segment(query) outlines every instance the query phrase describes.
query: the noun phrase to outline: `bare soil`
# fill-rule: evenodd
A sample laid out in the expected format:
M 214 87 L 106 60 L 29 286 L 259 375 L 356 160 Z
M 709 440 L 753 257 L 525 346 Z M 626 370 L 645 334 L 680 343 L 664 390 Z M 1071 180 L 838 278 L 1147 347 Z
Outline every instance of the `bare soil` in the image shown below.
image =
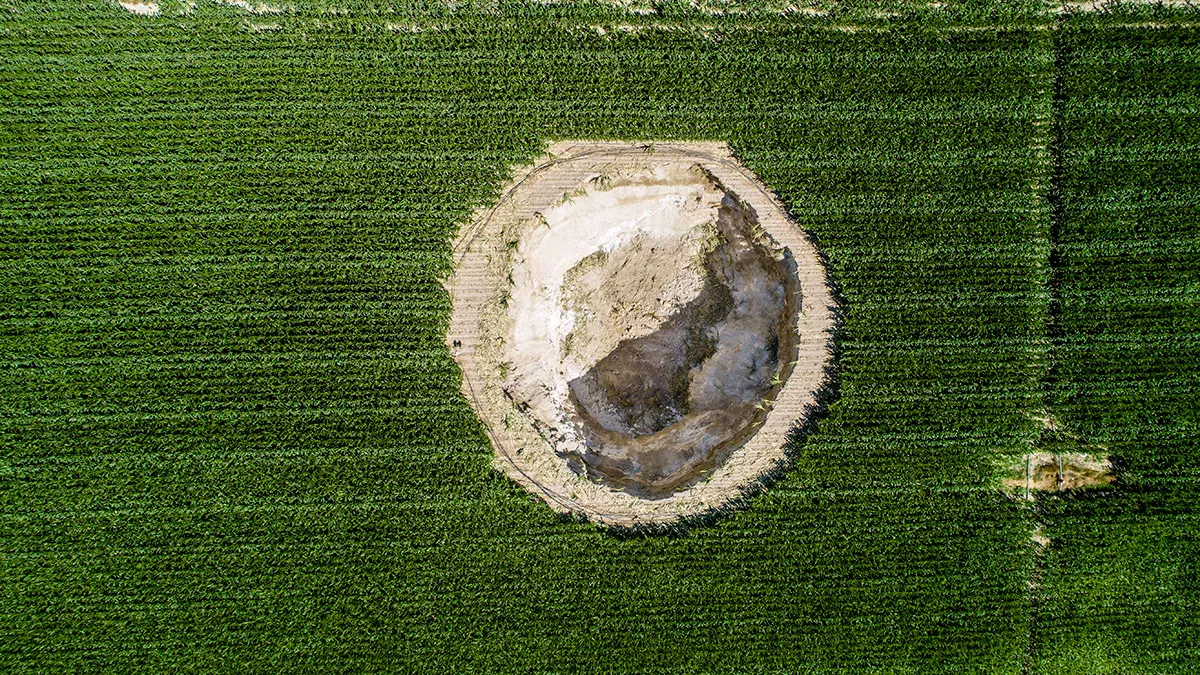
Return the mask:
M 815 406 L 815 393 L 824 383 L 833 318 L 824 269 L 812 245 L 766 190 L 718 144 L 557 143 L 535 166 L 519 170 L 497 207 L 481 212 L 456 241 L 457 270 L 447 284 L 455 305 L 448 339 L 464 371 L 464 391 L 492 433 L 499 468 L 553 505 L 612 525 L 659 522 L 716 508 L 745 492 L 756 480 L 783 464 L 786 434 Z
M 160 10 L 159 5 L 154 2 L 144 2 L 140 1 L 130 2 L 119 2 L 117 4 L 130 13 L 147 16 L 154 16 L 158 14 Z

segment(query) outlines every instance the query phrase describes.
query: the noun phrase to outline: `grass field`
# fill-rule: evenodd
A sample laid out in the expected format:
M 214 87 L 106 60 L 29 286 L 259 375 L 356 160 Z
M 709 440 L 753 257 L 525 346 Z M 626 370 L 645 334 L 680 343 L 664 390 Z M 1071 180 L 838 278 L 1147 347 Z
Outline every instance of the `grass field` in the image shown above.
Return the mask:
M 306 5 L 275 15 L 204 3 L 189 15 L 136 16 L 105 2 L 4 5 L 0 19 L 0 669 L 9 670 L 217 670 L 637 672 L 1190 672 L 1200 666 L 1200 510 L 1200 163 L 1200 29 L 1195 12 L 1147 8 L 1065 17 L 1022 3 L 906 12 L 912 3 L 851 6 L 824 17 L 780 16 L 758 3 L 744 16 L 703 14 L 672 3 L 640 16 L 602 5 L 438 8 Z M 458 387 L 459 372 L 443 344 L 450 306 L 438 279 L 449 271 L 449 239 L 475 206 L 494 200 L 512 162 L 528 161 L 549 138 L 722 139 L 777 193 L 824 250 L 845 306 L 837 395 L 818 427 L 795 445 L 796 467 L 741 511 L 671 536 L 619 536 L 559 517 L 490 468 L 491 447 Z M 1035 448 L 1047 409 L 1084 442 L 1106 446 L 1122 467 L 1119 489 L 1023 504 L 999 492 L 997 463 Z M 1051 540 L 1043 552 L 1030 538 L 1039 526 Z
M 1037 671 L 1042 672 L 1160 672 L 1193 670 L 1200 664 L 1200 523 L 1197 515 L 1200 469 L 1200 253 L 1200 108 L 1200 34 L 1194 28 L 1111 25 L 1113 21 L 1081 20 L 1060 39 L 1064 74 L 1062 198 L 1058 248 L 1061 253 L 1060 306 L 1051 394 L 1062 416 L 1086 440 L 1106 446 L 1121 462 L 1122 490 L 1104 499 L 1050 501 L 1045 508 L 1049 536 L 1059 544 L 1049 550 L 1043 588 L 1038 592 Z

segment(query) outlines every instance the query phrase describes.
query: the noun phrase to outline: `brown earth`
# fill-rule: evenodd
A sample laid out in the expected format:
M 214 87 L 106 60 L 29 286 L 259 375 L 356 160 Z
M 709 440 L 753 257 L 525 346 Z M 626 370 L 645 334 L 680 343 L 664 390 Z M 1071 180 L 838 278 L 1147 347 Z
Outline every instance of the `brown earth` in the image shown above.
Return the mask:
M 816 391 L 825 382 L 833 308 L 821 262 L 802 231 L 789 221 L 773 197 L 718 144 L 578 143 L 559 143 L 534 167 L 520 170 L 498 205 L 481 213 L 456 242 L 457 271 L 447 283 L 455 305 L 448 340 L 464 371 L 464 391 L 487 426 L 497 451 L 497 467 L 557 508 L 616 525 L 664 521 L 717 508 L 751 488 L 757 479 L 783 465 L 786 434 L 814 408 Z

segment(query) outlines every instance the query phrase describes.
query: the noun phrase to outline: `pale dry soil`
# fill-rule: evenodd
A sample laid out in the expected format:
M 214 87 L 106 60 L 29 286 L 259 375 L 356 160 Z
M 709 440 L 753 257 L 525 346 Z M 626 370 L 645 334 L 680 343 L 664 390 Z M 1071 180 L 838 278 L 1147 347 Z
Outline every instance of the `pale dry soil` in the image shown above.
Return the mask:
M 816 391 L 824 384 L 832 325 L 832 303 L 819 257 L 800 229 L 788 220 L 774 198 L 718 144 L 567 143 L 552 145 L 549 157 L 517 174 L 497 208 L 482 212 L 457 241 L 458 269 L 448 284 L 455 305 L 449 339 L 464 372 L 464 391 L 492 432 L 499 467 L 553 506 L 615 525 L 665 520 L 722 506 L 783 463 L 787 432 L 814 410 Z
M 596 480 L 645 496 L 664 496 L 695 477 L 699 468 L 712 466 L 755 418 L 792 355 L 795 285 L 782 252 L 761 235 L 754 212 L 698 167 L 668 166 L 607 177 L 603 183 L 549 211 L 515 248 L 512 267 L 514 282 L 508 308 L 515 318 L 506 352 L 512 366 L 501 386 L 539 428 L 562 437 L 557 451 Z
M 139 1 L 131 2 L 126 2 L 118 1 L 119 6 L 130 13 L 147 16 L 154 16 L 158 14 L 160 9 L 158 4 L 154 2 L 143 2 Z

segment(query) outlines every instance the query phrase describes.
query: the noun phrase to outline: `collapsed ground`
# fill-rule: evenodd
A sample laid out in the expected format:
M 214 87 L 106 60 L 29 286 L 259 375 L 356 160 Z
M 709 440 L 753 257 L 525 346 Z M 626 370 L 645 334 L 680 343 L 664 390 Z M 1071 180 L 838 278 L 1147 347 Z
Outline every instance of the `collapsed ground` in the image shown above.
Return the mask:
M 680 169 L 677 175 L 628 176 L 572 199 L 571 213 L 561 215 L 549 229 L 561 243 L 588 241 L 592 232 L 605 232 L 564 275 L 562 284 L 551 289 L 559 303 L 538 303 L 540 311 L 526 318 L 521 307 L 546 279 L 529 279 L 528 268 L 543 257 L 559 261 L 568 256 L 561 244 L 522 242 L 516 251 L 524 262 L 515 263 L 516 286 L 509 306 L 524 320 L 565 324 L 562 344 L 534 350 L 523 344 L 505 388 L 535 393 L 543 382 L 517 380 L 533 364 L 579 362 L 581 372 L 566 382 L 569 401 L 559 401 L 547 424 L 566 413 L 586 449 L 573 456 L 603 481 L 653 494 L 668 494 L 695 478 L 698 468 L 717 462 L 716 453 L 742 433 L 763 409 L 764 396 L 785 376 L 780 366 L 792 361 L 796 304 L 787 300 L 800 292 L 780 250 L 755 238 L 756 214 L 704 175 Z M 621 222 L 642 223 L 642 228 L 627 233 Z
M 456 269 L 447 281 L 454 307 L 447 339 L 463 369 L 463 392 L 484 421 L 496 452 L 496 467 L 554 507 L 613 526 L 661 525 L 725 508 L 786 465 L 785 444 L 794 427 L 810 417 L 828 377 L 834 308 L 824 267 L 811 242 L 787 217 L 770 192 L 719 143 L 654 143 L 652 153 L 643 143 L 559 141 L 531 165 L 518 167 L 500 202 L 482 211 L 455 239 Z

